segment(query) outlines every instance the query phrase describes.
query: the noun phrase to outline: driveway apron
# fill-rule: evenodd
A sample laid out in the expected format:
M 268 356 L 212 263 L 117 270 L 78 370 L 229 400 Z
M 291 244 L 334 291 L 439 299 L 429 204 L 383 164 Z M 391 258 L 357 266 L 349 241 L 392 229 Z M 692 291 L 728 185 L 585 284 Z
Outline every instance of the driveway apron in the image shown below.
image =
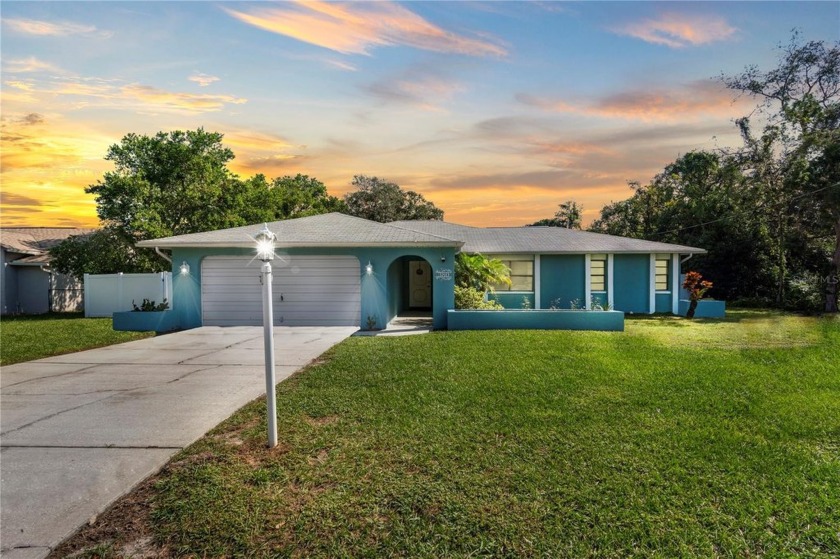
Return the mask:
M 242 406 L 265 393 L 262 329 L 258 327 L 205 327 L 102 348 L 3 367 L 0 384 L 0 555 L 4 559 L 42 558 L 69 535 L 162 466 L 178 451 L 189 445 Z M 276 371 L 278 383 L 357 330 L 349 327 L 275 327 Z

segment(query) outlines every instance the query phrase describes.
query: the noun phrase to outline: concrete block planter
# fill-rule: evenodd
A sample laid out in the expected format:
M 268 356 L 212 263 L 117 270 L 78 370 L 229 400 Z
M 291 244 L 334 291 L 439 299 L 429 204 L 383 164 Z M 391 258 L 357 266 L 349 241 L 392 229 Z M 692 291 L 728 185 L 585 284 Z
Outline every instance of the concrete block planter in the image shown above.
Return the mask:
M 511 309 L 509 310 L 449 310 L 447 314 L 449 330 L 523 329 L 551 329 L 574 330 L 624 331 L 624 313 L 620 311 L 554 310 L 535 310 Z
M 708 299 L 706 300 L 700 300 L 695 311 L 695 318 L 725 318 L 725 301 Z M 679 301 L 679 316 L 686 316 L 690 301 L 684 299 Z
M 179 329 L 174 311 L 168 310 L 165 311 L 155 311 L 149 312 L 127 311 L 113 313 L 113 329 L 119 331 L 144 331 L 167 332 Z

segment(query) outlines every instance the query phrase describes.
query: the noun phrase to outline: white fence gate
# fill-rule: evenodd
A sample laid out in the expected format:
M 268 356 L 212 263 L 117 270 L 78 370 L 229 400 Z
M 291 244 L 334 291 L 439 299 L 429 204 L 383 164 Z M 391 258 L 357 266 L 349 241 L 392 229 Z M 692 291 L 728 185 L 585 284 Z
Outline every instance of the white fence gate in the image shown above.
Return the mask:
M 160 304 L 165 299 L 172 306 L 172 272 L 161 272 L 159 273 L 131 274 L 84 274 L 84 304 L 86 317 L 111 317 L 114 312 L 129 311 L 133 309 L 133 303 L 139 306 L 145 298 Z

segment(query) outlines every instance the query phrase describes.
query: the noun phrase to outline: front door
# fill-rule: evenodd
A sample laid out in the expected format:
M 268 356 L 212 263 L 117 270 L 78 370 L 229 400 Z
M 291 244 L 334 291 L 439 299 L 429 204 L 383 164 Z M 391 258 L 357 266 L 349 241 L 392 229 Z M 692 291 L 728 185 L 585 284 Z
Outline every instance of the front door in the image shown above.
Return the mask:
M 427 309 L 432 307 L 432 296 L 431 267 L 427 261 L 409 261 L 409 307 Z

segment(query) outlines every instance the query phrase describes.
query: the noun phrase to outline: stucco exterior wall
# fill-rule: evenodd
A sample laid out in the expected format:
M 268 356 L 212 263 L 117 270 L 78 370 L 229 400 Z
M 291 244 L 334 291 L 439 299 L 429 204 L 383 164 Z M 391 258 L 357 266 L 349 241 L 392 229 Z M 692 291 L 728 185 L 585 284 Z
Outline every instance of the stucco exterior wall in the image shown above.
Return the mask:
M 390 271 L 393 261 L 405 256 L 416 256 L 429 262 L 435 276 L 433 280 L 433 325 L 437 330 L 446 328 L 447 310 L 454 307 L 454 248 L 397 247 L 393 248 L 323 248 L 277 249 L 277 259 L 286 257 L 293 259 L 295 255 L 353 255 L 360 261 L 361 303 L 360 325 L 365 328 L 369 317 L 376 317 L 376 326 L 382 329 L 400 308 L 394 292 L 403 288 L 398 272 Z M 201 300 L 201 261 L 208 255 L 230 255 L 253 256 L 254 250 L 241 248 L 193 249 L 173 249 L 172 261 L 173 281 L 173 312 L 180 328 L 194 328 L 202 325 Z M 178 272 L 183 261 L 190 265 L 190 273 L 184 276 Z M 369 261 L 374 272 L 369 276 L 364 272 Z
M 540 300 L 542 309 L 548 309 L 553 305 L 559 308 L 567 309 L 571 308 L 571 301 L 577 299 L 583 304 L 585 296 L 585 255 L 541 255 L 541 289 Z
M 614 259 L 614 308 L 625 313 L 650 313 L 650 256 L 646 254 L 615 254 Z

